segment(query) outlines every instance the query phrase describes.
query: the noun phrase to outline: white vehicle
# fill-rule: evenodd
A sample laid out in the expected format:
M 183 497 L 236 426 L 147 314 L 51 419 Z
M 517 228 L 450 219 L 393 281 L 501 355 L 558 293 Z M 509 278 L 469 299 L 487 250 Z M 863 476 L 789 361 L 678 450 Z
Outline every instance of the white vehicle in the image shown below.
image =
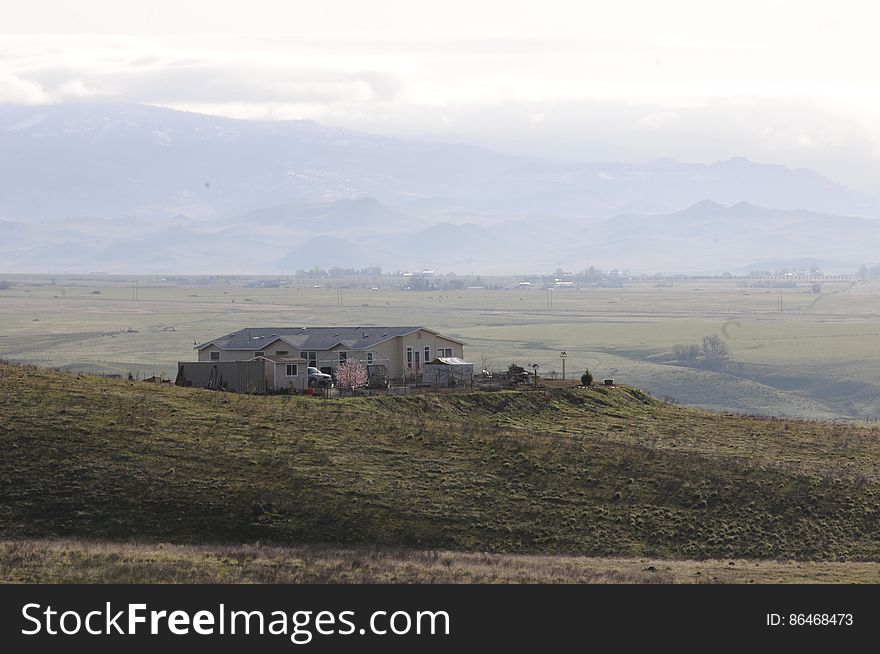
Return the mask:
M 308 383 L 309 387 L 328 387 L 332 385 L 332 379 L 331 375 L 321 372 L 318 368 L 309 366 L 308 369 Z

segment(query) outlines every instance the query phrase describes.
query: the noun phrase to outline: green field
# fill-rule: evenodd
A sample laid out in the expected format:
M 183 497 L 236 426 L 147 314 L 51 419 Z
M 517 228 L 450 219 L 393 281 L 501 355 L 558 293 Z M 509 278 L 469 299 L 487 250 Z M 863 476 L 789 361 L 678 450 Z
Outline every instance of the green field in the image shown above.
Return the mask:
M 442 292 L 401 291 L 401 278 L 384 277 L 373 280 L 381 289 L 320 287 L 291 277 L 287 288 L 247 288 L 245 278 L 192 278 L 188 286 L 152 278 L 138 278 L 136 296 L 132 278 L 6 276 L 12 287 L 0 291 L 0 358 L 48 367 L 139 376 L 176 375 L 176 361 L 193 359 L 192 344 L 248 326 L 362 324 L 420 324 L 466 341 L 465 355 L 476 363 L 502 370 L 510 363 L 539 364 L 542 374 L 561 373 L 560 350 L 566 350 L 569 375 L 588 365 L 598 379 L 610 377 L 687 405 L 753 414 L 832 419 L 877 420 L 880 411 L 880 281 L 826 280 L 816 295 L 805 281 L 795 288 L 746 288 L 736 280 L 677 280 L 670 286 L 651 281 L 629 282 L 622 288 L 590 288 L 554 291 L 551 310 L 546 290 L 469 290 Z M 673 345 L 694 343 L 712 333 L 724 337 L 732 356 L 725 370 L 715 371 L 677 366 L 672 354 Z M 515 279 L 485 280 L 512 286 Z M 333 286 L 349 285 L 350 280 L 328 282 Z M 783 312 L 777 309 L 781 293 Z
M 712 413 L 664 403 L 630 386 L 320 400 L 308 397 L 238 395 L 70 374 L 17 366 L 0 366 L 0 437 L 5 455 L 0 461 L 0 537 L 10 540 L 85 538 L 106 542 L 201 544 L 348 544 L 473 552 L 699 560 L 880 561 L 880 428 Z

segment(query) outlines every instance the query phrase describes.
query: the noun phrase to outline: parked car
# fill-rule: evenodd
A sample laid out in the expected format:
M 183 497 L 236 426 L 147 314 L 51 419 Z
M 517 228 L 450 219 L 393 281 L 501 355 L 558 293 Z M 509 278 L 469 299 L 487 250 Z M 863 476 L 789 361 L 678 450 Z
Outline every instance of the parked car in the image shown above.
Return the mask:
M 308 367 L 308 383 L 309 387 L 327 387 L 332 386 L 332 379 L 331 375 L 321 372 L 317 367 Z

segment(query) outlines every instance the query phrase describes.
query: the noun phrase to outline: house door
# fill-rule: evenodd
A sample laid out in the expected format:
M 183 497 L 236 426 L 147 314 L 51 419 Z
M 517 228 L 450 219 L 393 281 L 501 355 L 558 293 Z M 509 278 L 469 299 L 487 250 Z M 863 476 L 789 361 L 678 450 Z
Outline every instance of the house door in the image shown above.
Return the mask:
M 413 353 L 413 368 L 417 370 L 420 369 L 420 352 L 416 349 Z

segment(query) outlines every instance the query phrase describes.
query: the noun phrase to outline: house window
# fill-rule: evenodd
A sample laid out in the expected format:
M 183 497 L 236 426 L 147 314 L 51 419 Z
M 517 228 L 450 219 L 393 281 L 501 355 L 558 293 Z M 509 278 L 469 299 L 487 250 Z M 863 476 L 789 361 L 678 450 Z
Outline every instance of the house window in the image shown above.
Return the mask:
M 430 347 L 426 346 L 424 348 L 424 362 L 426 363 L 430 361 L 431 360 L 430 355 Z
M 317 353 L 313 351 L 309 352 L 303 352 L 300 353 L 301 358 L 307 360 L 310 367 L 317 367 Z
M 349 354 L 345 351 L 340 351 L 338 354 L 338 360 L 339 364 L 344 364 L 347 360 L 347 354 Z
M 265 352 L 261 351 L 257 352 L 255 352 L 254 357 L 261 357 L 265 356 Z
M 371 351 L 370 350 L 367 354 L 367 364 L 370 365 L 374 365 L 375 363 L 375 352 Z
M 218 351 L 211 351 L 210 354 L 210 360 L 213 361 L 219 361 L 220 359 L 220 352 Z
M 437 348 L 438 357 L 443 357 L 447 358 L 453 356 L 453 348 Z
M 289 354 L 289 351 L 283 351 L 279 350 L 275 352 L 277 356 L 284 356 Z
M 298 376 L 298 368 L 297 364 L 286 364 L 286 375 L 289 377 L 294 377 Z
M 413 347 L 406 347 L 406 359 L 407 367 L 411 369 L 413 366 Z

